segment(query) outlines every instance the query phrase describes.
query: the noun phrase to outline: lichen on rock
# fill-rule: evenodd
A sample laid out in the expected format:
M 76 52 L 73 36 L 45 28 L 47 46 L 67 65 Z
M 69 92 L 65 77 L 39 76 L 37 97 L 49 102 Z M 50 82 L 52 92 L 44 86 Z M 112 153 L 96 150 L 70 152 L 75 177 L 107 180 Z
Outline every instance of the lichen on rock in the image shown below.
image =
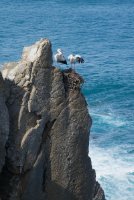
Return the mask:
M 0 104 L 5 106 L 5 114 L 2 123 L 0 123 L 0 130 L 4 136 L 2 143 L 2 152 L 4 152 L 2 160 L 0 178 L 0 196 L 1 200 L 48 200 L 105 200 L 104 193 L 101 187 L 96 184 L 95 172 L 92 168 L 91 160 L 88 156 L 89 134 L 89 130 L 91 126 L 91 118 L 88 112 L 87 104 L 80 88 L 84 81 L 79 74 L 72 70 L 60 70 L 52 65 L 52 53 L 51 42 L 46 39 L 42 39 L 30 47 L 24 48 L 21 60 L 17 63 L 9 63 L 5 65 L 2 72 L 3 76 L 0 80 L 5 86 L 9 90 L 8 95 L 2 93 L 2 101 L 0 95 Z M 99 198 L 96 196 L 99 191 Z

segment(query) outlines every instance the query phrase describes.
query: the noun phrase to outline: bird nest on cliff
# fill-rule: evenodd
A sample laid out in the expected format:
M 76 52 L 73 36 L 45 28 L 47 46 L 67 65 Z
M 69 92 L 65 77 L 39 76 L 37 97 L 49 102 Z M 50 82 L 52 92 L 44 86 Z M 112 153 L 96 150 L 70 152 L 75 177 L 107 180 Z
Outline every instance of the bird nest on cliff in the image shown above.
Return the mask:
M 67 69 L 66 69 L 62 71 L 63 75 L 63 80 L 65 85 L 65 89 L 68 90 L 80 90 L 81 87 L 84 82 L 84 79 L 77 73 L 71 68 Z

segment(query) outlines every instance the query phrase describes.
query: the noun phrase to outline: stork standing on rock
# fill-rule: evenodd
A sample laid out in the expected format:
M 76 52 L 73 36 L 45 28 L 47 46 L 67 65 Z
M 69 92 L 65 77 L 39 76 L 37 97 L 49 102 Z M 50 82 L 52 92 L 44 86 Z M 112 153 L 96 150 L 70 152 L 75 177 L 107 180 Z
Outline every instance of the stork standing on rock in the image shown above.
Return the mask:
M 71 68 L 72 67 L 73 63 L 75 68 L 75 63 L 84 63 L 84 60 L 81 55 L 77 55 L 71 54 L 68 56 L 68 60 L 69 60 L 71 64 Z
M 65 58 L 61 49 L 57 49 L 57 52 L 54 56 L 54 58 L 57 63 L 66 64 L 67 66 L 67 62 Z

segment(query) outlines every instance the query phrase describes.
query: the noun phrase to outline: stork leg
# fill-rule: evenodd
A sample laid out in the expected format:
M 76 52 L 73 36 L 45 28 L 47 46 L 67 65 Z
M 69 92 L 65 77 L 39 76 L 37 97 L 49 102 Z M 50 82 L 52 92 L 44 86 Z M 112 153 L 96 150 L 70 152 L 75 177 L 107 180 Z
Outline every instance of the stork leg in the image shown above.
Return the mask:
M 75 69 L 75 62 L 74 64 L 74 71 Z
M 72 67 L 72 61 L 71 63 L 71 69 Z
M 59 62 L 59 68 L 61 71 L 61 64 Z

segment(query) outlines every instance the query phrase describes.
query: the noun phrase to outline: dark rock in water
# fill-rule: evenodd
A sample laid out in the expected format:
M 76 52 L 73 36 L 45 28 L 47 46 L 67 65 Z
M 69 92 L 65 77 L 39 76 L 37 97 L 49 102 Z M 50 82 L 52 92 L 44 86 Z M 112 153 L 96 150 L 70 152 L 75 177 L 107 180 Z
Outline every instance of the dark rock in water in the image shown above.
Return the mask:
M 3 78 L 0 75 L 0 107 L 1 111 L 0 116 L 0 154 L 1 158 L 0 163 L 0 196 L 1 200 L 94 200 L 105 200 L 104 192 L 96 180 L 95 172 L 92 168 L 91 161 L 88 155 L 89 135 L 89 131 L 91 124 L 91 119 L 88 113 L 86 101 L 80 91 L 81 85 L 84 81 L 81 76 L 71 70 L 61 71 L 52 65 L 52 53 L 50 40 L 43 39 L 30 47 L 24 48 L 21 62 L 15 63 L 9 63 L 5 65 L 2 72 Z

